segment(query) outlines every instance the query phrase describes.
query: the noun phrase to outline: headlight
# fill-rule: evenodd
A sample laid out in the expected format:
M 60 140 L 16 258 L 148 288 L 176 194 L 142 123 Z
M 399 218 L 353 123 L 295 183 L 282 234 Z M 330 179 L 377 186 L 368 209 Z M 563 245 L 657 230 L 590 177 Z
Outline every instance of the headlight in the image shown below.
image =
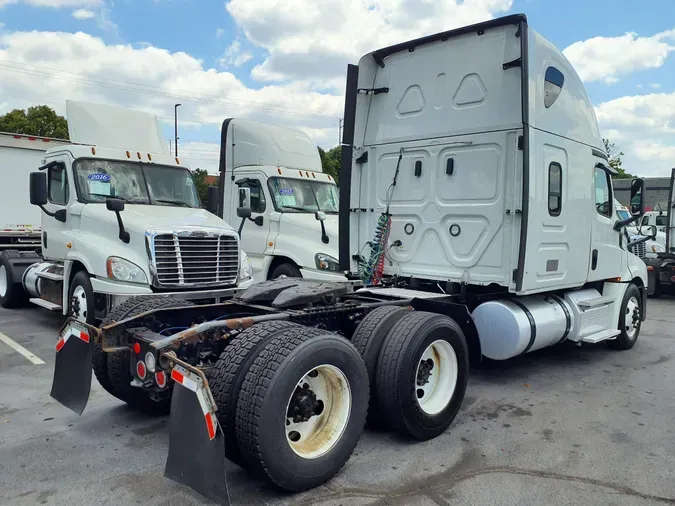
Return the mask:
M 252 264 L 249 258 L 246 253 L 242 251 L 241 254 L 241 261 L 240 270 L 239 281 L 245 281 L 253 276 L 253 269 Z
M 317 269 L 322 270 L 327 270 L 335 272 L 339 271 L 339 263 L 336 259 L 331 256 L 324 254 L 320 253 L 315 255 L 315 261 Z
M 118 257 L 109 257 L 106 262 L 107 270 L 107 274 L 110 279 L 113 279 L 126 282 L 141 283 L 147 283 L 147 277 L 143 270 L 137 265 L 125 259 Z
M 665 247 L 660 244 L 656 243 L 651 246 L 651 251 L 654 253 L 661 253 L 665 252 Z

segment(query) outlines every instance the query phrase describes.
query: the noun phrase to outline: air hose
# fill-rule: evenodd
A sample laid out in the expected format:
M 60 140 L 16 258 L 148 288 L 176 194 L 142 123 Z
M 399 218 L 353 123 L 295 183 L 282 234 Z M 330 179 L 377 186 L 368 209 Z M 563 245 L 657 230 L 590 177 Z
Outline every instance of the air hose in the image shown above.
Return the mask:
M 387 248 L 391 227 L 391 220 L 390 207 L 393 190 L 396 185 L 402 159 L 403 147 L 400 151 L 393 180 L 387 189 L 387 206 L 385 212 L 379 216 L 374 237 L 372 241 L 368 243 L 371 250 L 368 260 L 362 259 L 359 263 L 359 276 L 362 281 L 368 285 L 376 285 L 380 283 L 384 274 L 384 269 L 385 255 Z

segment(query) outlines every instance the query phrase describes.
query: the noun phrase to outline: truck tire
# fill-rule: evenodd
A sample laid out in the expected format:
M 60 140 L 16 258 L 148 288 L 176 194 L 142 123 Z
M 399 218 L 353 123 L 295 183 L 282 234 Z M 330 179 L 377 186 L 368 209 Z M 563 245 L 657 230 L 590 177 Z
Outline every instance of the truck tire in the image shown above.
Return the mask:
M 0 253 L 0 305 L 5 308 L 10 309 L 25 306 L 28 301 L 28 293 L 24 290 L 21 279 L 14 279 L 14 274 L 10 259 L 20 257 L 19 252 L 12 250 L 6 250 Z
M 74 318 L 83 323 L 94 325 L 96 324 L 95 304 L 95 297 L 89 274 L 83 270 L 79 270 L 73 277 L 70 283 L 68 303 L 68 316 Z
M 286 321 L 271 321 L 257 324 L 247 329 L 231 340 L 210 372 L 208 380 L 215 401 L 218 408 L 217 415 L 224 434 L 225 454 L 227 459 L 242 467 L 247 467 L 238 446 L 235 423 L 238 397 L 247 372 L 260 351 L 269 340 L 281 334 L 297 328 L 305 328 L 300 325 Z
M 377 399 L 377 393 L 374 387 L 376 380 L 378 360 L 380 351 L 385 338 L 394 325 L 405 315 L 409 313 L 408 309 L 398 306 L 382 306 L 368 314 L 361 320 L 350 340 L 362 357 L 369 375 L 370 393 L 370 402 L 367 420 L 368 425 L 374 428 L 386 426 L 384 418 L 381 414 Z
M 92 362 L 95 375 L 101 384 L 109 393 L 133 407 L 147 413 L 160 415 L 169 413 L 171 395 L 160 401 L 156 401 L 150 398 L 147 392 L 130 385 L 133 378 L 130 371 L 130 351 L 123 351 L 112 353 L 106 353 L 102 351 L 100 345 L 95 345 Z M 115 307 L 102 322 L 101 327 L 151 310 L 166 308 L 192 306 L 191 302 L 170 297 L 146 296 L 138 296 L 130 299 Z M 170 381 L 168 389 L 173 387 Z
M 290 263 L 283 263 L 276 266 L 272 271 L 268 279 L 275 279 L 283 277 L 290 277 L 301 278 L 302 276 L 300 271 L 297 266 Z
M 387 423 L 400 434 L 422 440 L 432 439 L 445 431 L 456 417 L 465 395 L 468 380 L 469 366 L 468 347 L 462 330 L 456 322 L 447 316 L 433 313 L 414 311 L 403 316 L 387 336 L 379 355 L 376 386 L 378 402 Z
M 311 489 L 328 481 L 342 468 L 353 452 L 365 425 L 369 397 L 368 376 L 362 359 L 351 343 L 344 338 L 312 329 L 298 329 L 274 338 L 265 345 L 247 373 L 237 404 L 236 430 L 241 451 L 251 471 L 266 478 L 284 490 L 295 492 Z
M 615 339 L 607 341 L 608 346 L 617 350 L 627 350 L 632 348 L 635 344 L 638 338 L 641 326 L 640 316 L 642 313 L 642 296 L 636 284 L 630 283 L 627 288 L 621 303 L 618 326 L 620 333 Z

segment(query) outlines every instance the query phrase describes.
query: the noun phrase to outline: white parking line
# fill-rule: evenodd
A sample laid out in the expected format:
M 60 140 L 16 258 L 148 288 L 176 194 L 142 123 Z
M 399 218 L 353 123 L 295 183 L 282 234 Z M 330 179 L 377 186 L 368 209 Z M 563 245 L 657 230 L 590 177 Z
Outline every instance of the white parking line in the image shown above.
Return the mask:
M 0 340 L 4 342 L 13 349 L 21 354 L 35 365 L 40 365 L 45 364 L 45 362 L 28 350 L 4 334 L 0 332 Z

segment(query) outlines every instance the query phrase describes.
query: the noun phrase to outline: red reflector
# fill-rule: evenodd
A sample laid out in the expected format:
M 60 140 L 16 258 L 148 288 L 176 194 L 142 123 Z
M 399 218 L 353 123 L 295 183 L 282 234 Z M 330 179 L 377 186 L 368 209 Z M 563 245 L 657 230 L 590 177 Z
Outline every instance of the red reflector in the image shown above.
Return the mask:
M 173 369 L 171 373 L 171 378 L 178 383 L 182 384 L 184 379 L 184 378 L 183 374 L 178 371 L 174 369 Z
M 90 337 L 88 333 L 80 331 L 79 336 L 80 339 L 85 342 L 88 343 L 90 342 Z
M 140 379 L 145 379 L 147 373 L 146 368 L 146 367 L 143 361 L 138 361 L 137 366 L 137 373 Z
M 58 352 L 62 349 L 65 344 L 65 340 L 63 338 L 59 338 L 56 345 L 56 351 Z
M 138 354 L 136 355 L 140 354 L 141 350 L 140 344 L 137 341 L 135 344 L 134 342 L 133 349 L 134 353 Z
M 675 276 L 672 276 L 671 279 L 672 282 L 675 282 Z
M 155 380 L 157 384 L 160 388 L 164 388 L 166 384 L 166 374 L 162 371 L 160 371 L 155 374 Z
M 212 415 L 210 412 L 205 414 L 205 418 L 208 434 L 210 440 L 213 440 L 215 437 L 215 424 L 212 417 Z

